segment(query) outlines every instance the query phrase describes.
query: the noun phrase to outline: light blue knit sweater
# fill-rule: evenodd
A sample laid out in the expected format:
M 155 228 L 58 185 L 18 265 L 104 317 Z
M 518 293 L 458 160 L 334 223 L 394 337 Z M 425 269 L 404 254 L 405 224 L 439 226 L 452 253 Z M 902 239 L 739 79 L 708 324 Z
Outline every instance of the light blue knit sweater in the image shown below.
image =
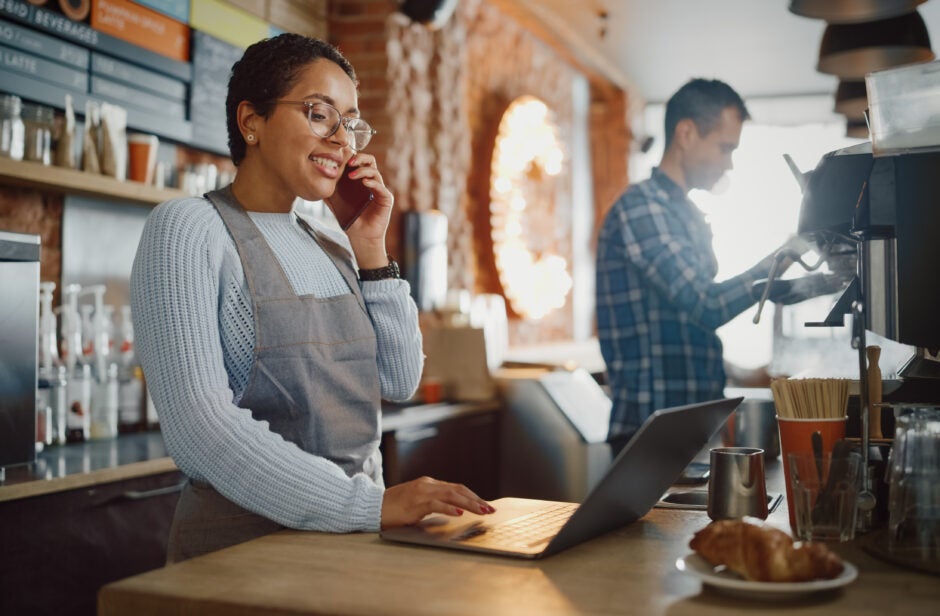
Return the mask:
M 199 197 L 168 201 L 155 208 L 146 223 L 133 267 L 130 292 L 137 351 L 157 411 L 167 448 L 179 468 L 189 477 L 208 482 L 233 502 L 291 528 L 339 532 L 379 530 L 383 488 L 361 473 L 351 478 L 332 462 L 307 453 L 270 431 L 266 422 L 255 421 L 248 410 L 236 406 L 246 388 L 253 364 L 254 326 L 250 297 L 237 250 L 219 215 L 206 199 Z M 409 399 L 419 383 L 423 360 L 416 308 L 403 279 L 361 283 L 361 288 L 377 337 L 382 398 L 393 400 Z M 248 213 L 276 255 L 296 293 L 328 297 L 349 292 L 336 267 L 291 214 Z M 317 226 L 348 249 L 346 235 Z

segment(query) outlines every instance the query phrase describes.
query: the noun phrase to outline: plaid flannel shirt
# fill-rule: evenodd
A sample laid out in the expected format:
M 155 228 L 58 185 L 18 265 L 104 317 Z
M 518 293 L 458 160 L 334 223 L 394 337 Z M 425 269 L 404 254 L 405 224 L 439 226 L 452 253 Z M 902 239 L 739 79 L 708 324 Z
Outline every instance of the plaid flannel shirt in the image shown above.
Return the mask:
M 610 437 L 633 433 L 654 410 L 723 397 L 725 382 L 721 342 L 715 330 L 755 303 L 751 290 L 754 281 L 767 277 L 770 263 L 766 260 L 740 275 L 716 284 L 717 263 L 712 246 L 712 232 L 701 211 L 687 197 L 683 190 L 656 167 L 649 179 L 631 186 L 606 215 L 598 240 L 596 278 L 597 329 L 614 401 L 611 414 Z

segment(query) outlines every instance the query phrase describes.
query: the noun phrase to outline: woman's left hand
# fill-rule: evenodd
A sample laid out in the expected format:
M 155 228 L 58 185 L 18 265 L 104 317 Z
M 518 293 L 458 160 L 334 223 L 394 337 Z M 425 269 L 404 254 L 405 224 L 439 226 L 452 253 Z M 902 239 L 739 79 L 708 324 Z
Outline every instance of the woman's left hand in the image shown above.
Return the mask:
M 360 180 L 373 192 L 374 200 L 346 231 L 360 268 L 370 269 L 382 267 L 388 263 L 385 245 L 385 238 L 394 202 L 394 197 L 387 187 L 377 167 L 375 157 L 369 154 L 357 153 L 347 162 L 347 166 L 355 168 L 350 172 L 351 179 Z

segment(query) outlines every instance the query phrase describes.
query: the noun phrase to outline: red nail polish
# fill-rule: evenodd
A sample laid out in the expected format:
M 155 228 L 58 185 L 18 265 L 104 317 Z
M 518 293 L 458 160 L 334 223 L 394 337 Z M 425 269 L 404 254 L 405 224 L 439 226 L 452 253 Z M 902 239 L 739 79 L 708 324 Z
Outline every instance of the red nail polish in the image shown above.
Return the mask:
M 455 515 L 459 516 L 463 514 L 464 513 L 463 510 L 459 509 L 456 509 L 456 513 Z

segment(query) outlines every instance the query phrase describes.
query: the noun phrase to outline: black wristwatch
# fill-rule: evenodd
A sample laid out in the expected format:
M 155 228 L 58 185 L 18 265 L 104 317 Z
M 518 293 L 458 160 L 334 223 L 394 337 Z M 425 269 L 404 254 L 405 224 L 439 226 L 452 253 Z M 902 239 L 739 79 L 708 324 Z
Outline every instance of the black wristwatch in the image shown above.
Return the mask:
M 399 266 L 395 260 L 389 258 L 389 262 L 387 266 L 375 269 L 359 269 L 359 279 L 362 281 L 375 281 L 387 279 L 397 279 L 401 278 Z

